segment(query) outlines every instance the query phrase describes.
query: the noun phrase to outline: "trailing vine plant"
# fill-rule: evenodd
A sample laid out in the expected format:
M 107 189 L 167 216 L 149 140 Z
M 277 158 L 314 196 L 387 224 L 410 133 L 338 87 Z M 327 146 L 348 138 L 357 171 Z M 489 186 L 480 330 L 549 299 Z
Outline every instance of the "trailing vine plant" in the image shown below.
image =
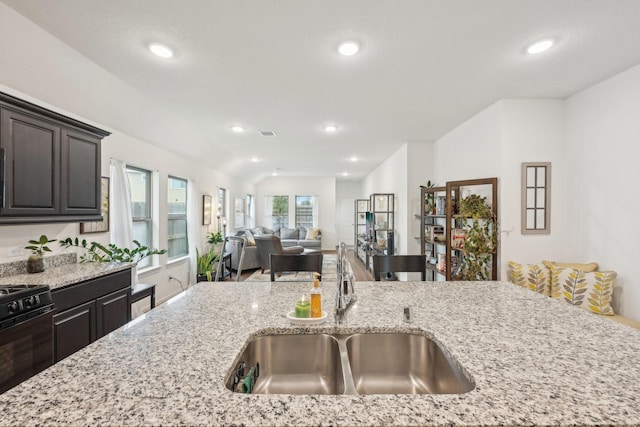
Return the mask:
M 80 262 L 116 262 L 120 263 L 129 262 L 137 262 L 149 256 L 165 254 L 168 251 L 165 249 L 154 249 L 141 245 L 137 240 L 133 240 L 135 247 L 132 249 L 119 247 L 114 244 L 103 245 L 94 241 L 88 243 L 86 239 L 80 240 L 77 237 L 73 240 L 70 236 L 65 239 L 60 241 L 61 246 L 66 247 L 76 247 L 84 249 L 85 253 L 80 256 Z
M 457 280 L 482 281 L 491 279 L 492 257 L 496 255 L 498 243 L 498 229 L 497 218 L 490 205 L 486 202 L 486 197 L 482 197 L 476 194 L 472 194 L 462 199 L 459 204 L 459 208 L 455 218 L 461 222 L 466 234 L 463 250 L 463 255 L 457 276 Z

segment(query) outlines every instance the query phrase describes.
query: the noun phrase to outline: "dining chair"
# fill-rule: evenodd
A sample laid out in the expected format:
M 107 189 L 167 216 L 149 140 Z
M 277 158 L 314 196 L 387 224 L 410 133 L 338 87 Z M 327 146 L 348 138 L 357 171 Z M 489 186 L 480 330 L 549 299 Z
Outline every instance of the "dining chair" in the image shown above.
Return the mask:
M 270 254 L 300 254 L 304 252 L 304 247 L 298 246 L 283 247 L 279 237 L 272 234 L 268 234 L 266 235 L 258 235 L 254 236 L 255 243 L 256 243 L 258 259 L 262 274 L 266 270 L 270 269 Z
M 414 272 L 418 272 L 421 273 L 421 280 L 426 282 L 426 255 L 373 255 L 373 263 L 374 277 L 376 281 L 380 281 L 381 273 Z
M 320 252 L 313 252 L 315 253 L 303 254 L 270 254 L 270 261 L 271 267 L 270 271 L 271 281 L 275 281 L 276 273 L 289 272 L 297 272 L 301 271 L 308 272 L 315 272 L 322 273 L 323 254 Z

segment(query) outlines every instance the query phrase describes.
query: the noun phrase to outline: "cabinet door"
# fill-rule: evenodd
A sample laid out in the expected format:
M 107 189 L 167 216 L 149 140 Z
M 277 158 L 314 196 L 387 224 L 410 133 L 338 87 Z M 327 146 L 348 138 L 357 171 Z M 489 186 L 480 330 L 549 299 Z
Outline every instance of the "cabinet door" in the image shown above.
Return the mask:
M 59 361 L 88 345 L 96 339 L 96 306 L 95 301 L 91 301 L 55 315 L 53 319 L 54 331 L 54 357 L 55 363 Z
M 6 109 L 2 109 L 1 114 L 0 133 L 0 139 L 5 156 L 4 171 L 4 181 L 5 199 L 0 208 L 0 214 L 8 216 L 44 216 L 58 214 L 59 210 L 60 188 L 59 182 L 60 146 L 60 128 L 52 123 Z
M 61 134 L 61 199 L 60 212 L 64 215 L 100 215 L 101 186 L 100 181 L 101 160 L 100 151 L 101 143 L 100 139 L 83 133 L 69 130 L 63 128 Z
M 99 338 L 109 333 L 130 321 L 130 287 L 126 288 L 112 293 L 97 299 L 97 337 Z

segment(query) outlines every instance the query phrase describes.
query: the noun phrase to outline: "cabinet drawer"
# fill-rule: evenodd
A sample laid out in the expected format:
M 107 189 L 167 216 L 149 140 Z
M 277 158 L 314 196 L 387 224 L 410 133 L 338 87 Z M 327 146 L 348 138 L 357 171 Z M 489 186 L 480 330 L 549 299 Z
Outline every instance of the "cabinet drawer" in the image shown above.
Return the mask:
M 59 289 L 52 290 L 52 296 L 57 312 L 59 312 L 84 303 L 93 300 L 122 289 L 131 287 L 131 270 L 127 269 L 122 271 L 83 282 Z

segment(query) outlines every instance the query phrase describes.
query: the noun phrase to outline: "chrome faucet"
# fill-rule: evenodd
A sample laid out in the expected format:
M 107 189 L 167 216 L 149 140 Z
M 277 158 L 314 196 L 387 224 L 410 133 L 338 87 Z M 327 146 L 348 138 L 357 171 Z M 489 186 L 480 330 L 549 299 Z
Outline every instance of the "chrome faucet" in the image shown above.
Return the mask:
M 344 242 L 340 242 L 337 251 L 337 288 L 334 314 L 335 322 L 339 325 L 345 323 L 347 311 L 356 303 L 357 299 L 353 286 L 353 277 L 350 272 L 350 268 L 347 257 L 347 250 Z

